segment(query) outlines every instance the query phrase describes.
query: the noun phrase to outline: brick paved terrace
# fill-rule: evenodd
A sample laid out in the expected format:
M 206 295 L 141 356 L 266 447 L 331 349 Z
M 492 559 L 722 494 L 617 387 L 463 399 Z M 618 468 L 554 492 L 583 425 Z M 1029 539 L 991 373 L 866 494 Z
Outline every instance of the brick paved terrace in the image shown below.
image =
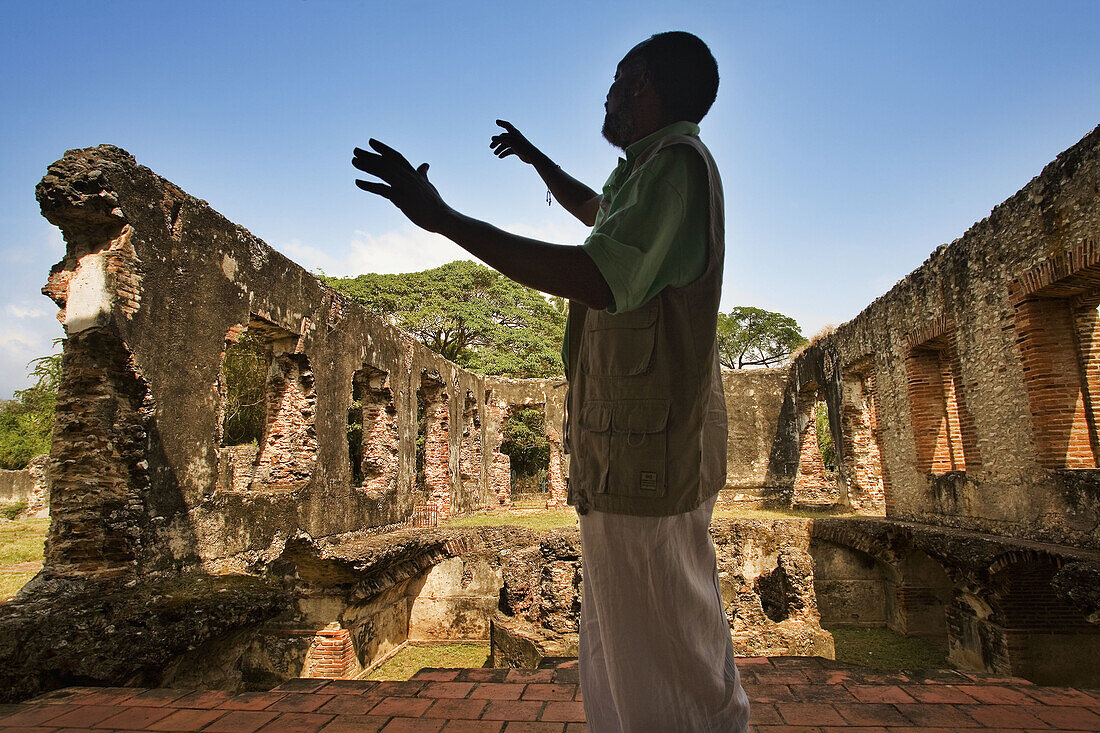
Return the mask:
M 573 733 L 586 730 L 575 659 L 536 670 L 480 669 L 423 669 L 407 682 L 374 682 L 351 680 L 295 679 L 267 692 L 238 693 L 161 689 L 73 687 L 55 691 L 20 705 L 0 705 L 0 731 L 194 731 L 236 733 L 399 732 Z M 818 658 L 781 657 L 739 659 L 746 690 L 753 704 L 752 729 L 760 733 L 843 731 L 873 733 L 975 729 L 1009 731 L 1100 731 L 1100 690 L 1042 687 L 1017 678 L 998 678 L 947 671 L 912 673 L 880 672 Z

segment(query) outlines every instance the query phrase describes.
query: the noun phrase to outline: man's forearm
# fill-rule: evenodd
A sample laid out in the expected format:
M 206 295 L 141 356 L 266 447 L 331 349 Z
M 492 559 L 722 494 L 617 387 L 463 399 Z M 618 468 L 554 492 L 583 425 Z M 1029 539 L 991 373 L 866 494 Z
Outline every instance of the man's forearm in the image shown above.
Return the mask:
M 612 295 L 608 284 L 590 257 L 578 246 L 552 244 L 511 234 L 487 223 L 452 211 L 441 222 L 437 231 L 450 239 L 476 257 L 513 280 L 546 293 L 574 300 L 596 309 L 606 308 L 611 302 Z
M 599 195 L 586 185 L 568 174 L 543 153 L 532 164 L 554 197 L 563 207 L 586 225 L 590 227 L 594 225 L 599 203 Z

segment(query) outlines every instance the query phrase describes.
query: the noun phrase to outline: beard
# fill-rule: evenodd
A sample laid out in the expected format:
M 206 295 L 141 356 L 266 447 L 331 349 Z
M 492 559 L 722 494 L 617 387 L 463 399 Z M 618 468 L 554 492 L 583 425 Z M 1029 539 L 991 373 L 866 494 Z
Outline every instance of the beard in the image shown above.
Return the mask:
M 602 129 L 602 135 L 612 145 L 623 150 L 630 144 L 634 131 L 633 121 L 621 111 L 615 112 L 609 111 L 605 113 L 605 118 Z

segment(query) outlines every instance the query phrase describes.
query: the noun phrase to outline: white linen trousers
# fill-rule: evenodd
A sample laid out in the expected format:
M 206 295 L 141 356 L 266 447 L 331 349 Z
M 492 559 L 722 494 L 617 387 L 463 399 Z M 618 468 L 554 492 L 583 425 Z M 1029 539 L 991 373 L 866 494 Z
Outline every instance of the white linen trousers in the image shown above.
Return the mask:
M 592 733 L 647 733 L 738 732 L 747 730 L 749 705 L 739 679 L 730 631 L 721 600 L 715 550 L 708 531 L 716 496 L 689 513 L 660 517 L 635 516 L 592 511 L 580 516 L 583 572 L 583 589 L 580 628 L 579 671 L 588 730 Z

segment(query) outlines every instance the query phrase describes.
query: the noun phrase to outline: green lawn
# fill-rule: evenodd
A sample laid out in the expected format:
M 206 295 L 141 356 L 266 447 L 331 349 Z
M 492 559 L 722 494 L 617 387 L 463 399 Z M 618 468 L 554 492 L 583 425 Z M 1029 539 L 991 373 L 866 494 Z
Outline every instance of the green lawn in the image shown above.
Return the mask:
M 480 642 L 413 642 L 406 645 L 392 657 L 370 673 L 365 679 L 374 680 L 407 680 L 422 668 L 478 668 L 486 665 L 489 655 L 489 644 Z
M 946 649 L 926 639 L 902 635 L 885 628 L 850 629 L 834 628 L 829 630 L 835 640 L 836 660 L 863 666 L 886 670 L 937 669 L 950 668 L 946 656 Z
M 50 519 L 20 519 L 13 521 L 0 521 L 0 565 L 31 561 L 42 561 L 45 538 Z
M 7 600 L 14 596 L 25 583 L 35 576 L 35 572 L 17 571 L 2 567 L 16 563 L 42 561 L 45 537 L 50 519 L 20 519 L 13 521 L 0 521 L 0 602 Z

